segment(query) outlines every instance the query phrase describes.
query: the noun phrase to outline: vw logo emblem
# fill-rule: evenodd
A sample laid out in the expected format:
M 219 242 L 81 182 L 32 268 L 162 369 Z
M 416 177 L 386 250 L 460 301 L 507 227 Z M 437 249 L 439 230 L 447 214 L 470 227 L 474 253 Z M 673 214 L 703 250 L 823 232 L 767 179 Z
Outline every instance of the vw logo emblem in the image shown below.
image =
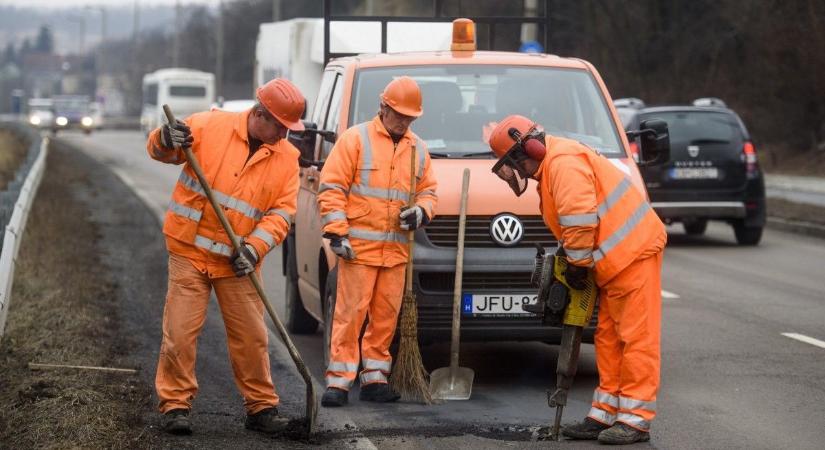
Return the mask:
M 497 244 L 504 247 L 509 247 L 514 246 L 520 242 L 524 234 L 524 229 L 522 223 L 516 216 L 509 214 L 500 214 L 491 221 L 490 230 L 490 235 Z
M 689 155 L 694 158 L 698 156 L 700 150 L 699 146 L 695 145 L 688 145 L 687 150 Z

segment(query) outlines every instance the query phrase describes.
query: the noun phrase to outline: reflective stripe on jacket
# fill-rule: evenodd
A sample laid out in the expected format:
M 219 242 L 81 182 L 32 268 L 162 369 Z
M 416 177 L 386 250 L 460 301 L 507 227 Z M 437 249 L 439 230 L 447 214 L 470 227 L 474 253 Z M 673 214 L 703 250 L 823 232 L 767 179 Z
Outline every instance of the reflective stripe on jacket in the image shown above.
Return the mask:
M 322 170 L 318 199 L 323 231 L 341 236 L 348 235 L 356 255 L 355 263 L 389 267 L 406 262 L 408 253 L 407 232 L 400 229 L 399 216 L 402 207 L 407 204 L 410 186 L 410 154 L 414 143 L 416 147 L 416 166 L 415 171 L 417 178 L 415 201 L 430 219 L 434 217 L 437 200 L 436 191 L 437 184 L 431 169 L 430 157 L 424 142 L 408 129 L 396 146 L 377 115 L 372 121 L 359 124 L 347 130 L 339 137 Z
M 192 132 L 194 140 L 192 149 L 197 158 L 214 193 L 235 233 L 255 248 L 261 262 L 268 251 L 283 240 L 287 233 L 296 210 L 296 200 L 299 184 L 298 150 L 284 138 L 274 145 L 263 144 L 249 160 L 247 125 L 249 111 L 238 113 L 213 111 L 194 114 L 185 120 Z M 163 231 L 167 238 L 169 252 L 186 257 L 201 271 L 214 278 L 234 275 L 228 260 L 232 252 L 231 242 L 222 227 L 190 165 L 185 163 L 175 187 L 164 221 Z M 167 163 L 180 164 L 186 161 L 184 151 L 162 147 L 159 128 L 150 134 L 146 149 L 152 158 Z
M 571 263 L 582 266 L 594 266 L 597 285 L 602 286 L 642 254 L 663 246 L 666 241 L 665 227 L 653 210 L 644 195 L 625 174 L 612 164 L 608 159 L 574 140 L 547 136 L 547 155 L 542 162 L 538 175 L 543 218 L 546 224 L 559 239 L 564 248 Z

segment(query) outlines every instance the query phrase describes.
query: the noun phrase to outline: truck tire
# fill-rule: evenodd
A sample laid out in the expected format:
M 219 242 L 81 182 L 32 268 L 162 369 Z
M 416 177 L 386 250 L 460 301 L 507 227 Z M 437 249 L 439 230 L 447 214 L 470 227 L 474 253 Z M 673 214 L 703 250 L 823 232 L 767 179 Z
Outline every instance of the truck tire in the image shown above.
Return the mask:
M 337 295 L 337 267 L 334 267 L 327 276 L 324 292 L 324 325 L 323 323 L 324 337 L 323 341 L 324 349 L 324 355 L 325 369 L 329 364 L 330 350 L 332 329 L 332 325 Z
M 706 219 L 694 219 L 687 221 L 683 222 L 683 226 L 687 235 L 699 236 L 704 234 L 707 228 L 708 220 Z
M 736 221 L 733 225 L 736 240 L 739 245 L 746 246 L 753 246 L 758 245 L 761 239 L 763 231 L 763 227 L 748 227 L 741 221 Z
M 289 244 L 285 249 L 291 254 L 287 257 L 287 272 L 285 282 L 285 299 L 286 321 L 287 328 L 291 333 L 300 334 L 314 334 L 318 327 L 318 321 L 308 313 L 304 307 L 297 284 L 297 278 L 294 255 L 290 250 L 295 247 Z

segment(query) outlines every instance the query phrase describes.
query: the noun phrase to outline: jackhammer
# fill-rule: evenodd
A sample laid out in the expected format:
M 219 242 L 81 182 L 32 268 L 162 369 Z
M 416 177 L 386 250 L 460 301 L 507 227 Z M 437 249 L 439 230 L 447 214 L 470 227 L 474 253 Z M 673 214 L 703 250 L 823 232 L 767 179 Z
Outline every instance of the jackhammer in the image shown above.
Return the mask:
M 571 288 L 565 279 L 564 275 L 568 262 L 563 248 L 559 247 L 555 254 L 547 253 L 538 243 L 534 269 L 530 283 L 539 290 L 537 304 L 522 305 L 523 310 L 538 314 L 543 320 L 543 324 L 563 327 L 556 371 L 556 390 L 547 392 L 549 407 L 556 408 L 554 422 L 548 437 L 553 440 L 558 440 L 560 436 L 560 425 L 564 407 L 567 403 L 567 397 L 577 370 L 583 328 L 590 322 L 598 295 L 592 271 L 589 271 L 585 288 L 581 290 Z

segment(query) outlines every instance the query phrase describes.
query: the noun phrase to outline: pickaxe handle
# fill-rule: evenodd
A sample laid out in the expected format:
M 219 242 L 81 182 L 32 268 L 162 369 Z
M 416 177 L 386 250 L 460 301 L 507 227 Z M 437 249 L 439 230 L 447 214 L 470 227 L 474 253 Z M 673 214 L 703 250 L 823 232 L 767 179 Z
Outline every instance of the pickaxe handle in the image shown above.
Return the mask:
M 288 351 L 306 385 L 306 415 L 308 432 L 311 433 L 317 416 L 317 407 L 315 390 L 312 379 L 307 367 L 264 291 L 257 270 L 248 274 L 251 281 Z M 240 253 L 241 241 L 232 228 L 213 192 L 196 157 L 190 147 L 182 147 L 188 163 L 192 168 L 220 222 L 230 239 L 234 250 Z M 175 119 L 168 105 L 162 105 L 165 115 L 170 124 L 175 124 Z

